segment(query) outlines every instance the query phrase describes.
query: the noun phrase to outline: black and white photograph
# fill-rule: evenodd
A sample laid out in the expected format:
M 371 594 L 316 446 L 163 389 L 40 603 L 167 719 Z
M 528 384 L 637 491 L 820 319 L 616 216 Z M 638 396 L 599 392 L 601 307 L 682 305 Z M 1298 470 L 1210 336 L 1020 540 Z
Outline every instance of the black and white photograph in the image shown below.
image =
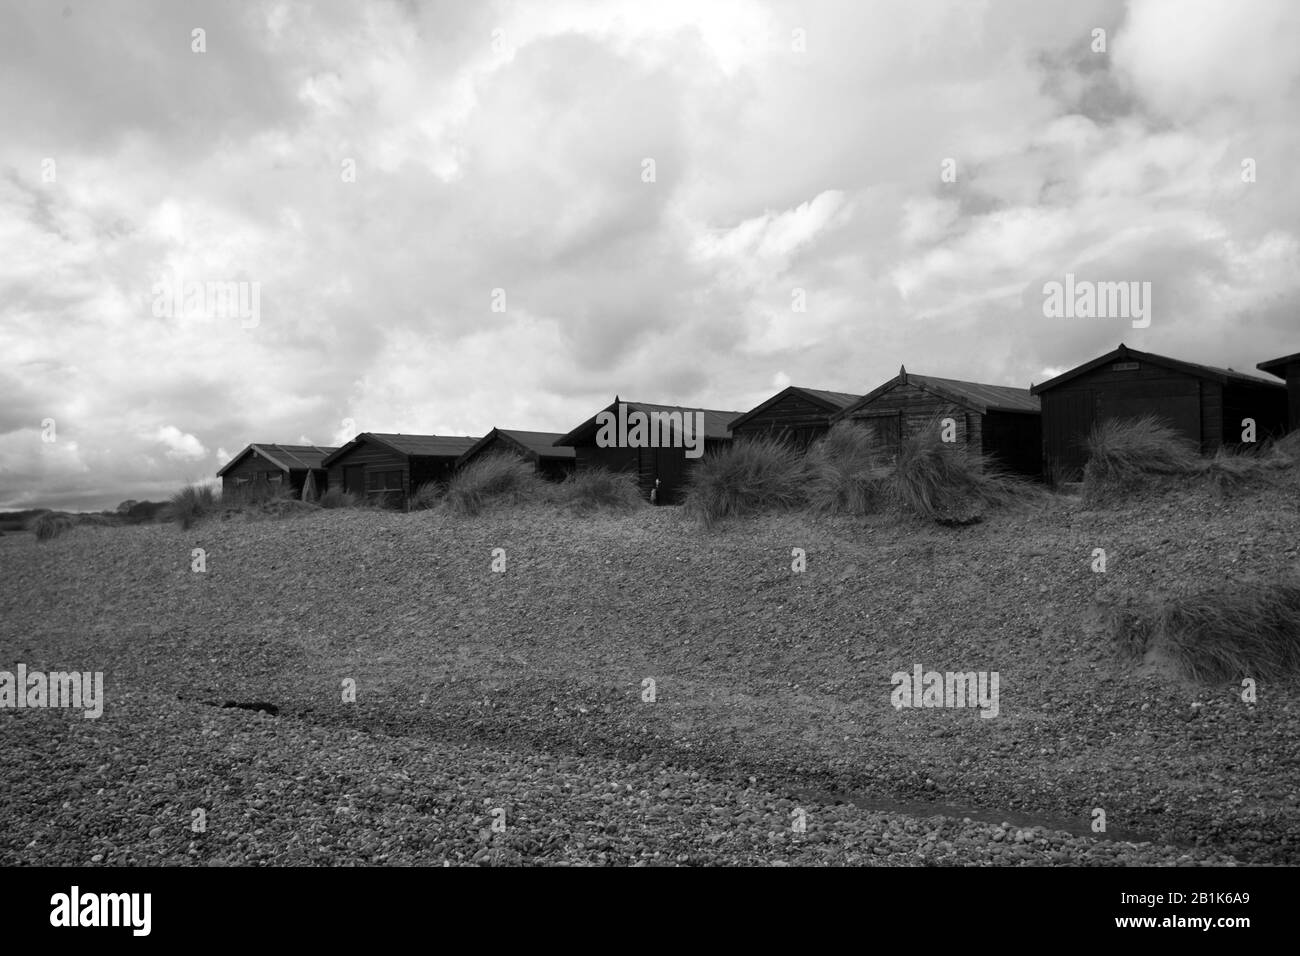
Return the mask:
M 1265 924 L 1251 882 L 1300 863 L 1300 2 L 1266 0 L 0 0 L 0 896 L 10 923 L 68 939 L 203 938 L 176 893 L 193 886 L 257 910 L 272 885 L 326 918 L 356 886 L 408 892 L 413 868 L 449 891 L 536 896 L 535 867 L 706 870 L 835 870 L 883 911 L 926 919 L 914 896 L 963 885 L 1014 918 L 1018 908 L 1113 939 L 1167 928 L 1237 946 Z M 745 881 L 782 907 L 801 884 L 772 871 Z M 696 881 L 655 890 L 693 898 Z

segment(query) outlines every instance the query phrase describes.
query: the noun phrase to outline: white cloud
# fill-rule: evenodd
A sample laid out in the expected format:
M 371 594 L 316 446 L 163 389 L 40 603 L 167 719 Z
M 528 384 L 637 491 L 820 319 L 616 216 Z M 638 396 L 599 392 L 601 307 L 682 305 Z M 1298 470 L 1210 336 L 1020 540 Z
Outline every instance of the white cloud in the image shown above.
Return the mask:
M 196 461 L 203 458 L 208 454 L 207 450 L 195 436 L 183 432 L 174 426 L 166 425 L 158 428 L 153 434 L 154 441 L 166 447 L 165 455 L 169 458 L 182 461 Z

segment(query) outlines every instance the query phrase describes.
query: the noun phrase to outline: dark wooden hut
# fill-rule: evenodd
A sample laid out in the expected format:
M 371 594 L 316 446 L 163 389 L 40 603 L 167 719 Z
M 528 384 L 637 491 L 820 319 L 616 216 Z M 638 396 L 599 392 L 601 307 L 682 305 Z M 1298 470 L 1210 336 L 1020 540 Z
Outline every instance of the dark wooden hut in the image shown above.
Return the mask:
M 1300 429 L 1300 352 L 1259 363 L 1257 368 L 1281 379 L 1285 382 L 1289 397 L 1288 404 L 1288 428 L 1292 430 Z
M 1028 476 L 1040 475 L 1041 433 L 1039 400 L 1026 389 L 962 381 L 910 373 L 902 366 L 898 375 L 832 416 L 832 422 L 849 421 L 872 427 L 885 447 L 897 450 L 901 442 L 930 426 L 936 419 L 953 418 L 956 441 L 994 458 L 1006 469 Z
M 456 466 L 460 468 L 484 455 L 495 453 L 515 454 L 533 463 L 538 475 L 546 480 L 559 481 L 574 471 L 576 457 L 574 449 L 568 446 L 558 446 L 554 443 L 563 437 L 558 433 L 542 432 L 494 428 L 460 457 Z
M 294 496 L 300 497 L 310 474 L 313 492 L 317 497 L 328 488 L 328 475 L 323 463 L 325 458 L 338 449 L 312 445 L 286 445 L 270 443 L 255 443 L 248 446 L 216 473 L 222 480 L 223 494 L 254 492 L 268 493 L 286 482 Z
M 1057 480 L 1073 480 L 1080 476 L 1087 457 L 1083 441 L 1095 425 L 1107 420 L 1157 415 L 1206 453 L 1240 444 L 1244 418 L 1255 419 L 1257 441 L 1283 431 L 1286 419 L 1286 390 L 1284 385 L 1232 370 L 1206 366 L 1130 349 L 1122 344 L 1116 349 L 1031 388 L 1031 392 L 1042 399 L 1044 468 Z
M 728 424 L 734 438 L 755 437 L 771 437 L 787 441 L 803 450 L 829 430 L 831 417 L 861 399 L 860 395 L 794 386 L 789 386 Z
M 742 413 L 738 412 L 623 401 L 616 397 L 613 403 L 556 441 L 556 446 L 569 446 L 574 449 L 576 469 L 579 473 L 588 469 L 599 468 L 636 474 L 640 488 L 647 498 L 659 479 L 659 502 L 666 504 L 680 503 L 688 474 L 700 457 L 688 457 L 682 429 L 686 415 L 691 415 L 691 441 L 704 456 L 732 440 L 728 424 Z M 634 443 L 629 432 L 628 440 L 602 441 L 601 416 L 606 413 L 616 419 L 638 413 L 651 420 L 651 438 L 659 440 L 657 445 Z M 697 413 L 702 416 L 703 434 L 702 443 L 694 430 Z
M 422 485 L 432 482 L 445 482 L 451 475 L 459 458 L 480 439 L 473 437 L 461 437 L 375 433 L 362 433 L 325 459 L 331 485 L 348 493 L 379 500 L 391 506 L 405 506 Z

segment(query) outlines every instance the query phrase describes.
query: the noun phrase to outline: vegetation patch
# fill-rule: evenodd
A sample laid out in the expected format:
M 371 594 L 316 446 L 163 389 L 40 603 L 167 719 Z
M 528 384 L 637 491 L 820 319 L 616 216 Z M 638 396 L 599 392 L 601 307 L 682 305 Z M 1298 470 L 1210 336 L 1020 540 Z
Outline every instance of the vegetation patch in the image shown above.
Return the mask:
M 893 464 L 880 446 L 874 429 L 847 422 L 839 422 L 823 438 L 811 446 L 805 461 L 808 506 L 814 513 L 862 515 L 880 512 L 887 503 L 887 484 Z
M 593 468 L 571 474 L 560 484 L 551 486 L 548 490 L 549 500 L 576 513 L 614 512 L 626 512 L 635 510 L 647 504 L 642 496 L 635 476 L 629 473 L 612 471 L 601 468 Z
M 1150 415 L 1137 418 L 1109 420 L 1096 425 L 1085 442 L 1089 456 L 1084 472 L 1084 503 L 1090 506 L 1145 490 L 1166 490 L 1172 487 L 1206 486 L 1223 493 L 1275 484 L 1293 475 L 1300 464 L 1300 432 L 1294 432 L 1278 440 L 1218 450 L 1211 458 L 1201 457 L 1198 448 L 1162 419 Z
M 43 512 L 32 520 L 30 527 L 38 541 L 44 542 L 49 541 L 72 529 L 75 523 L 71 515 L 54 512 Z
M 321 495 L 317 503 L 321 509 L 332 509 L 355 508 L 359 506 L 358 497 L 339 488 L 331 488 Z
M 787 442 L 767 437 L 737 440 L 722 450 L 701 460 L 692 474 L 687 487 L 684 504 L 686 512 L 707 528 L 725 518 L 799 507 L 806 502 L 807 484 L 804 455 Z
M 1106 615 L 1105 628 L 1122 657 L 1141 660 L 1151 654 L 1174 665 L 1182 676 L 1201 683 L 1214 683 L 1242 678 L 1275 679 L 1300 671 L 1300 581 L 1289 578 L 1230 584 L 1192 594 L 1149 599 L 1139 603 L 1113 607 Z
M 888 481 L 889 495 L 896 507 L 903 511 L 946 525 L 963 525 L 980 521 L 990 509 L 1007 506 L 1031 492 L 1028 483 L 1006 473 L 989 457 L 972 450 L 966 444 L 943 441 L 938 421 L 901 443 L 897 463 Z
M 451 513 L 461 515 L 477 515 L 490 506 L 509 505 L 539 500 L 546 496 L 546 485 L 536 474 L 532 464 L 518 456 L 505 454 L 483 455 L 452 476 L 442 499 L 442 506 Z

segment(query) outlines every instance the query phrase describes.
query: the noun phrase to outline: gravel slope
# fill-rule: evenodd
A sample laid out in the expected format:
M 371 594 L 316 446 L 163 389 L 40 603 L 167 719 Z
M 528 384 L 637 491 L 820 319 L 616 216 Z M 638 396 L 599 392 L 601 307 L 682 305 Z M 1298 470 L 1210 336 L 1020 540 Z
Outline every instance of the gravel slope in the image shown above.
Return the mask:
M 590 520 L 526 510 L 469 518 L 333 511 L 285 521 L 76 530 L 44 546 L 23 534 L 0 538 L 0 668 L 104 670 L 108 704 L 99 721 L 62 711 L 0 710 L 0 863 L 664 863 L 1077 864 L 1299 861 L 1300 681 L 1261 685 L 1254 708 L 1230 685 L 1196 688 L 1120 665 L 1097 631 L 1097 608 L 1130 594 L 1187 590 L 1296 567 L 1300 499 L 1291 488 L 1228 500 L 1188 493 L 1090 512 L 1063 497 L 957 531 L 907 522 L 761 518 L 701 533 L 671 508 Z M 1000 713 L 891 707 L 891 673 L 924 669 L 1000 672 Z M 206 705 L 228 699 L 274 702 L 279 716 Z M 193 547 L 207 550 L 207 573 L 189 570 Z M 793 547 L 807 549 L 807 572 L 790 572 Z M 1091 572 L 1092 549 L 1107 549 L 1107 573 Z M 1104 839 L 1089 830 L 1096 807 L 1107 813 Z M 205 834 L 189 828 L 194 807 L 208 814 Z M 492 573 L 493 548 L 506 549 L 506 572 Z M 343 680 L 356 681 L 356 703 L 341 701 Z M 504 810 L 504 833 L 491 830 L 493 809 Z M 641 699 L 645 679 L 655 680 L 656 700 Z

